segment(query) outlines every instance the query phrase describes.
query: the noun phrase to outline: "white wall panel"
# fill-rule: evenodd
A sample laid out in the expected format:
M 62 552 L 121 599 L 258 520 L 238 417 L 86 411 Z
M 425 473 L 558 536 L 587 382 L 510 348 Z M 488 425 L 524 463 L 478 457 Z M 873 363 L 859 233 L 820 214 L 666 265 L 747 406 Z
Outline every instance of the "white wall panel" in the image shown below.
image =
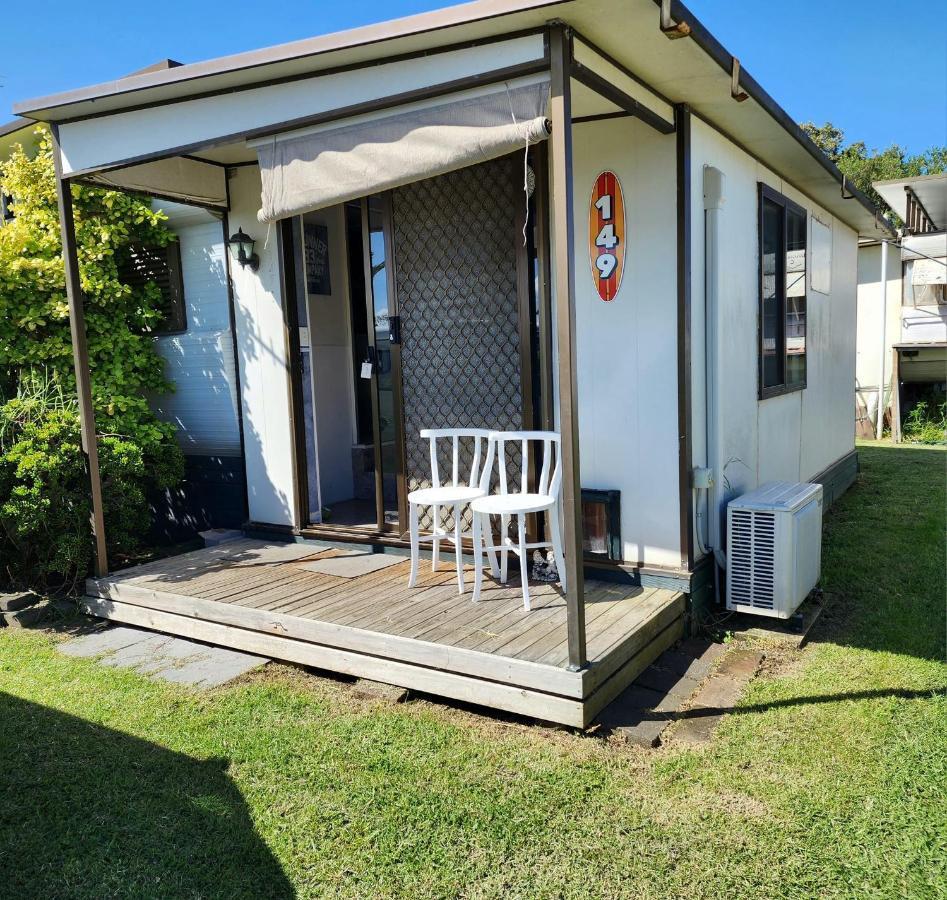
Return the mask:
M 257 273 L 237 265 L 232 266 L 237 344 L 240 369 L 249 514 L 251 521 L 282 525 L 293 525 L 294 493 L 288 367 L 280 292 L 278 245 L 275 228 L 267 230 L 255 220 L 260 200 L 260 176 L 256 166 L 236 169 L 230 184 L 231 198 L 230 229 L 233 233 L 239 228 L 257 239 L 256 249 L 261 259 Z
M 725 174 L 724 204 L 721 214 L 721 301 L 723 309 L 720 362 L 724 387 L 720 401 L 728 496 L 736 496 L 769 480 L 808 480 L 854 448 L 854 426 L 856 233 L 700 120 L 692 120 L 693 235 L 692 309 L 694 461 L 702 465 L 706 459 L 704 392 L 704 215 L 702 191 L 704 165 L 713 165 Z M 832 240 L 830 293 L 807 292 L 807 389 L 760 401 L 758 397 L 758 182 L 762 181 L 793 200 L 831 227 Z
M 676 287 L 676 189 L 674 136 L 663 136 L 634 119 L 617 119 L 577 125 L 574 130 L 574 182 L 576 295 L 581 481 L 584 488 L 621 490 L 623 552 L 626 562 L 680 567 L 681 561 L 678 491 Z M 602 302 L 592 281 L 587 245 L 588 204 L 595 179 L 606 168 L 617 174 L 624 190 L 627 236 L 625 268 L 621 289 L 613 302 Z
M 163 208 L 169 216 L 168 227 L 176 233 L 180 242 L 187 329 L 184 334 L 163 336 L 156 338 L 157 350 L 166 362 L 165 374 L 175 385 L 175 392 L 153 397 L 153 407 L 160 418 L 174 423 L 178 427 L 177 439 L 186 453 L 219 456 L 240 456 L 238 388 L 229 310 L 223 230 L 220 221 L 204 211 L 171 204 L 155 203 L 156 208 Z
M 66 174 L 177 147 L 213 141 L 218 138 L 304 117 L 537 59 L 543 56 L 543 35 L 530 35 L 509 40 L 290 82 L 114 114 L 60 125 L 60 137 Z
M 947 306 L 922 306 L 920 307 L 904 307 L 901 313 L 900 327 L 889 338 L 889 345 L 892 341 L 913 342 L 947 342 Z

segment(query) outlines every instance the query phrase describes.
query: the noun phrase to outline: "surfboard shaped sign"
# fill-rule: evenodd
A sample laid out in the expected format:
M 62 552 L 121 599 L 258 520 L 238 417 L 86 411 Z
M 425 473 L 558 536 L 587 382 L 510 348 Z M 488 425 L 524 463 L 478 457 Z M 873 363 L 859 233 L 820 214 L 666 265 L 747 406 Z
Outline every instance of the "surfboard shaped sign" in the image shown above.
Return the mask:
M 612 171 L 604 171 L 596 178 L 590 198 L 588 239 L 592 277 L 600 298 L 607 302 L 614 300 L 620 288 L 624 268 L 626 236 L 625 213 L 622 188 L 618 178 Z

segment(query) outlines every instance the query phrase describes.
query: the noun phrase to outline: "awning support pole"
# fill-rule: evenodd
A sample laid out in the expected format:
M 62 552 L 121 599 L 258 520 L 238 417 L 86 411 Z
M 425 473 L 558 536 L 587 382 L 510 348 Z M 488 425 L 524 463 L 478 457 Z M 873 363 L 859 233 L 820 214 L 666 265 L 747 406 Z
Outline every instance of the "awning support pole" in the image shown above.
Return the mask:
M 552 255 L 554 262 L 559 414 L 562 460 L 562 494 L 564 562 L 567 587 L 566 593 L 569 670 L 579 670 L 587 665 L 585 623 L 577 389 L 573 187 L 572 183 L 571 68 L 570 40 L 565 27 L 557 24 L 550 29 L 549 42 L 551 70 L 551 111 L 553 126 L 551 138 L 552 174 Z
M 78 398 L 82 450 L 85 455 L 90 487 L 92 509 L 90 519 L 95 548 L 93 567 L 96 577 L 103 577 L 108 574 L 108 562 L 106 548 L 103 504 L 94 411 L 93 407 L 84 310 L 79 273 L 73 204 L 70 184 L 63 176 L 58 130 L 54 125 L 52 131 L 53 151 L 61 231 L 61 237 L 76 383 Z

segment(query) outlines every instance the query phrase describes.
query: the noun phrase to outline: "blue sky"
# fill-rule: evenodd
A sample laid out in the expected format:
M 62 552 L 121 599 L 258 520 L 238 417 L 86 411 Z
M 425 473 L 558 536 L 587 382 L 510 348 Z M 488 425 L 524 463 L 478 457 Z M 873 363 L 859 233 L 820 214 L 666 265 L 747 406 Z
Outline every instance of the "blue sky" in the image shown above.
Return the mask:
M 871 147 L 882 148 L 896 142 L 914 152 L 947 142 L 947 50 L 943 31 L 947 10 L 946 0 L 937 0 L 924 8 L 919 21 L 896 15 L 898 5 L 886 0 L 797 0 L 793 4 L 752 0 L 691 0 L 689 7 L 796 120 L 832 121 L 844 130 L 849 141 L 862 139 Z M 14 101 L 115 78 L 165 57 L 191 62 L 444 6 L 437 0 L 362 0 L 358 3 L 288 0 L 271 3 L 241 0 L 219 3 L 173 0 L 145 3 L 111 0 L 12 2 L 5 11 L 0 68 L 0 124 L 8 119 Z

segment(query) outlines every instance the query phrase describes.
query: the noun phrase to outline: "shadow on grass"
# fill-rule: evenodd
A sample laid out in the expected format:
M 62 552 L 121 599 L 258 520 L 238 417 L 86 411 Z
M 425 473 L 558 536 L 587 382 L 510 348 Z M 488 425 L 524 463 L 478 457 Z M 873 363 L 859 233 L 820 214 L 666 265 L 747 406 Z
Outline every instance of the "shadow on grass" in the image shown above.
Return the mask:
M 891 652 L 929 660 L 944 661 L 947 624 L 947 576 L 944 565 L 947 498 L 947 453 L 942 449 L 886 444 L 859 444 L 860 473 L 856 484 L 835 504 L 826 518 L 823 545 L 822 582 L 829 600 L 826 611 L 813 630 L 812 639 L 871 650 Z
M 256 832 L 242 796 L 226 773 L 226 759 L 199 760 L 57 711 L 0 693 L 0 758 L 4 770 L 0 780 L 0 893 L 5 897 L 163 897 L 290 898 L 295 894 L 278 862 Z

